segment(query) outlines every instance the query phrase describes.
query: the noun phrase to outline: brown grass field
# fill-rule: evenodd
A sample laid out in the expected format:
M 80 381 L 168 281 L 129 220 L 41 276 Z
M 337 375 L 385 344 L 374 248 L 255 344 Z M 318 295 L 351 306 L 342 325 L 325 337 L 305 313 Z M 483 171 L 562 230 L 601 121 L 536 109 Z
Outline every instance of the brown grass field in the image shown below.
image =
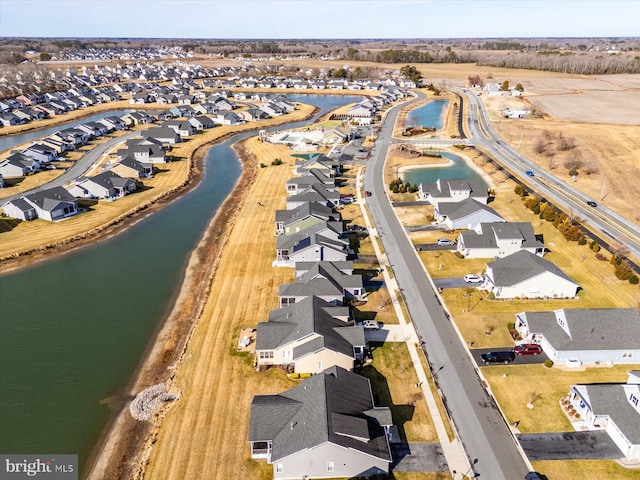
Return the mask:
M 292 269 L 271 267 L 275 254 L 275 239 L 273 235 L 273 213 L 283 207 L 286 194 L 283 183 L 292 175 L 293 162 L 285 148 L 261 143 L 254 138 L 246 143 L 260 161 L 278 156 L 287 160 L 285 165 L 261 169 L 235 225 L 211 287 L 211 295 L 175 378 L 175 383 L 182 391 L 182 399 L 165 415 L 145 473 L 145 478 L 155 479 L 192 478 L 224 479 L 229 478 L 270 478 L 272 467 L 263 462 L 252 461 L 249 457 L 247 435 L 251 398 L 258 393 L 274 393 L 295 385 L 276 369 L 268 374 L 254 372 L 248 355 L 235 353 L 240 327 L 253 326 L 266 319 L 269 311 L 277 306 L 277 287 L 292 280 Z M 429 439 L 433 437 L 425 404 L 405 391 L 405 385 L 414 382 L 410 361 L 399 346 L 397 355 L 377 355 L 375 369 L 387 378 L 393 403 L 403 405 L 413 401 L 415 409 L 412 422 L 404 425 L 409 438 Z M 368 304 L 359 309 L 379 312 L 377 300 L 371 298 Z M 404 373 L 397 377 L 394 368 L 404 364 Z M 242 301 L 228 301 L 231 297 Z

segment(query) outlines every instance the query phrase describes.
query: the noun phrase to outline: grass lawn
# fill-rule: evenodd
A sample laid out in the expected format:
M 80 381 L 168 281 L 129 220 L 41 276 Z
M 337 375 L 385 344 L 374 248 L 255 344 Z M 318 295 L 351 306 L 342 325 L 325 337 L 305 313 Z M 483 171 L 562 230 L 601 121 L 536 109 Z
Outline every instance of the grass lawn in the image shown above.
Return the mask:
M 390 407 L 392 411 L 394 422 L 398 427 L 401 438 L 410 442 L 434 442 L 438 441 L 436 433 L 426 403 L 420 389 L 416 387 L 418 379 L 406 345 L 402 343 L 392 343 L 388 342 L 384 344 L 376 343 L 369 344 L 373 350 L 373 362 L 358 372 L 370 379 L 373 391 L 378 395 L 377 405 Z
M 635 469 L 626 469 L 615 462 L 611 460 L 568 460 L 564 461 L 539 461 L 532 464 L 535 470 L 545 475 L 550 480 L 571 480 L 575 479 L 586 480 L 636 480 L 640 478 L 640 470 Z
M 518 428 L 523 433 L 566 431 L 574 431 L 559 404 L 560 398 L 567 395 L 571 384 L 624 383 L 627 379 L 627 371 L 638 368 L 638 365 L 620 365 L 609 368 L 590 368 L 580 371 L 574 371 L 555 368 L 547 368 L 540 364 L 536 365 L 507 365 L 483 367 L 482 371 L 509 423 L 520 422 Z M 538 397 L 533 401 L 535 408 L 530 409 L 525 406 L 534 396 Z M 504 374 L 508 375 L 505 379 Z

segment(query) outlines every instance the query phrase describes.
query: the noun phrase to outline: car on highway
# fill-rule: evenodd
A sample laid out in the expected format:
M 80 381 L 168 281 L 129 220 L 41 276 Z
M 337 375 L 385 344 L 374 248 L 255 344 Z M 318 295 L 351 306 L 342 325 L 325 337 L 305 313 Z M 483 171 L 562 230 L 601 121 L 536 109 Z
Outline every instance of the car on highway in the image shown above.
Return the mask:
M 532 170 L 528 170 L 524 173 L 526 173 L 526 175 L 531 177 L 535 176 L 534 172 Z
M 456 244 L 456 242 L 452 240 L 444 238 L 441 238 L 437 240 L 437 245 L 440 246 L 452 246 Z
M 463 276 L 463 278 L 466 283 L 482 283 L 484 279 L 483 278 L 483 277 L 478 275 L 472 274 L 468 274 Z
M 507 364 L 515 360 L 515 353 L 512 351 L 491 351 L 484 354 L 481 354 L 480 358 L 484 364 L 499 363 L 503 363 Z
M 538 355 L 542 353 L 542 349 L 540 345 L 534 344 L 521 344 L 513 347 L 513 352 L 517 355 Z
M 597 207 L 597 203 L 594 201 L 590 200 L 586 202 L 588 206 L 593 207 Z
M 525 475 L 524 480 L 542 480 L 542 477 L 536 472 L 530 472 Z
M 357 323 L 357 326 L 361 326 L 366 330 L 377 330 L 380 328 L 380 324 L 377 321 L 373 320 L 365 320 Z
M 372 195 L 373 194 L 369 191 L 365 191 L 364 194 L 365 192 L 365 197 L 371 197 Z

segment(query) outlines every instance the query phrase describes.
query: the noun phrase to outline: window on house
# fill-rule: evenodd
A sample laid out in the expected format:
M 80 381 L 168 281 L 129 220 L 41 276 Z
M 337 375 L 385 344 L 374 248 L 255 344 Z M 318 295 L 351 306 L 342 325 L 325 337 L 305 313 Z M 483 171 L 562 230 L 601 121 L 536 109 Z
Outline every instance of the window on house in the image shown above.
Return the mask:
M 283 473 L 283 464 L 280 463 L 276 463 L 275 465 L 275 469 L 276 473 Z
M 321 359 L 319 362 L 318 360 L 318 369 L 322 369 L 323 367 L 323 363 Z
M 259 358 L 262 359 L 272 359 L 274 358 L 274 354 L 273 351 L 260 351 L 259 354 Z
M 630 400 L 637 408 L 639 401 L 637 397 L 632 393 L 630 396 Z
M 333 461 L 329 461 L 328 463 L 327 461 L 327 472 L 334 472 L 334 463 Z

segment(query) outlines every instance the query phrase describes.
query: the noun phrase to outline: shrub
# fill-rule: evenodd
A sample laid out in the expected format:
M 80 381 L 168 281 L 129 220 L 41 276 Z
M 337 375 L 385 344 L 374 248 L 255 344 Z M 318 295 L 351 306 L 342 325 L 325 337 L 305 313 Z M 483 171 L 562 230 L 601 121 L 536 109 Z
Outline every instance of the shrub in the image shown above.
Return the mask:
M 514 193 L 519 196 L 521 197 L 525 197 L 527 192 L 526 193 L 526 189 L 523 185 L 519 184 L 514 188 Z
M 266 168 L 267 166 L 266 164 L 262 163 L 259 164 L 260 168 Z
M 589 247 L 592 251 L 597 252 L 599 252 L 601 247 L 600 246 L 594 239 L 589 245 Z
M 568 175 L 574 177 L 572 176 L 577 176 L 579 172 L 578 173 L 578 168 L 574 166 L 569 170 Z
M 628 280 L 630 284 L 635 285 L 636 285 L 640 283 L 640 279 L 637 274 L 632 274 L 629 278 Z
M 514 322 L 511 322 L 507 323 L 507 329 L 509 330 L 513 330 L 515 328 L 515 324 Z
M 283 163 L 283 162 L 280 158 L 276 158 L 272 161 L 271 165 L 275 165 L 275 166 L 284 164 Z
M 581 245 L 586 245 L 587 243 L 587 239 L 583 236 L 585 235 L 581 235 L 578 239 L 578 244 Z
M 548 359 L 544 362 L 544 366 L 548 368 L 551 368 L 554 364 L 554 362 L 550 359 Z
M 596 259 L 601 261 L 605 261 L 607 260 L 606 256 L 600 253 L 596 253 L 595 257 Z
M 489 300 L 495 300 L 495 296 L 494 292 L 489 292 L 488 297 Z
M 621 280 L 629 280 L 632 274 L 633 276 L 633 271 L 630 265 L 627 261 L 622 261 L 614 268 L 614 273 L 617 278 Z

